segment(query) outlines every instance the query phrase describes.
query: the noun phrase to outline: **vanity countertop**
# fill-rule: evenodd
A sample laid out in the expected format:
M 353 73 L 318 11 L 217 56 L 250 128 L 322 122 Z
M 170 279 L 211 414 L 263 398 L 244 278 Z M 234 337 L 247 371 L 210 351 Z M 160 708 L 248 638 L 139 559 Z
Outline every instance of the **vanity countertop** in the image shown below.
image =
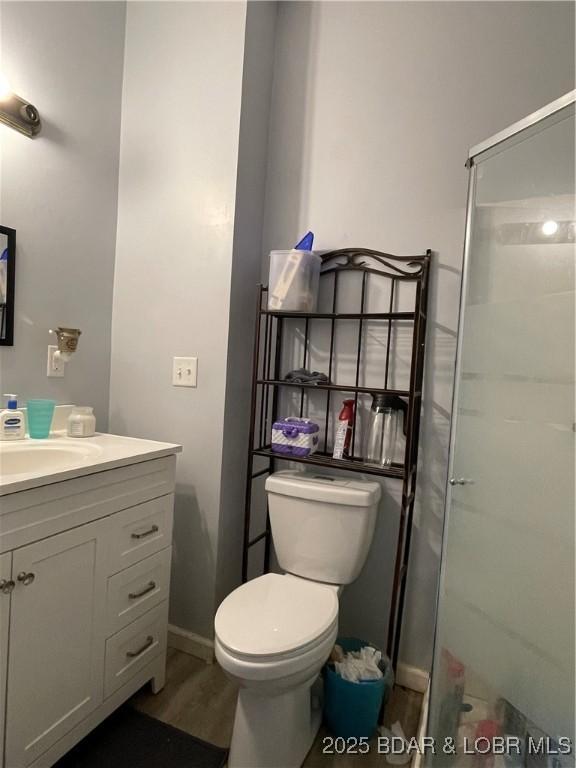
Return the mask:
M 115 468 L 159 458 L 180 452 L 181 445 L 101 433 L 89 438 L 68 438 L 64 432 L 53 432 L 47 440 L 36 440 L 28 438 L 23 440 L 0 442 L 0 496 Z

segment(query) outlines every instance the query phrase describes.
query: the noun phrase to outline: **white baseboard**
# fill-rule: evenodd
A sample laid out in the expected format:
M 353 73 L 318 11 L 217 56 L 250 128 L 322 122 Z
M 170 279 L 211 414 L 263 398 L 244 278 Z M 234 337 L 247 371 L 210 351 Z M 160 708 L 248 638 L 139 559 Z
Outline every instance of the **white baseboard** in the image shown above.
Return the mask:
M 429 673 L 423 669 L 414 666 L 399 662 L 397 666 L 396 675 L 396 684 L 423 694 L 425 693 L 428 687 L 429 679 Z
M 168 646 L 189 654 L 201 659 L 210 664 L 214 662 L 214 645 L 213 641 L 177 626 L 168 624 Z

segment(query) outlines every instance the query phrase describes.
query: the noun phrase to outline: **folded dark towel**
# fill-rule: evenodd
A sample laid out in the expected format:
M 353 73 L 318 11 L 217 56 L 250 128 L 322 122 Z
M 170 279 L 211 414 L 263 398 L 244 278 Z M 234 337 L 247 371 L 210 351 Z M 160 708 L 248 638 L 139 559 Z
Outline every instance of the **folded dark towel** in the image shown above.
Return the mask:
M 328 383 L 329 380 L 325 373 L 315 371 L 311 371 L 301 368 L 290 371 L 286 375 L 284 380 L 297 384 L 311 384 Z

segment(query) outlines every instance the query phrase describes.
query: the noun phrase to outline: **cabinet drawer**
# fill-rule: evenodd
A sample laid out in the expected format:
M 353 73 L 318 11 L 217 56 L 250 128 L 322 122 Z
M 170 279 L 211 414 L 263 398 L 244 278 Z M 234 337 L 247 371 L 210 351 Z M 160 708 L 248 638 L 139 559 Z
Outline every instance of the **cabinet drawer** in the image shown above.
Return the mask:
M 110 572 L 115 573 L 126 568 L 156 552 L 171 545 L 174 495 L 170 494 L 122 511 L 113 517 L 113 526 L 110 556 Z
M 119 688 L 153 659 L 166 651 L 167 639 L 168 601 L 166 600 L 108 639 L 106 643 L 104 694 L 106 698 Z
M 173 493 L 176 456 L 168 456 L 161 458 L 94 473 L 2 496 L 0 507 L 0 552 L 10 551 L 31 543 L 149 501 Z
M 107 636 L 112 635 L 164 600 L 168 598 L 170 573 L 171 546 L 159 552 L 150 556 L 109 578 L 107 588 Z

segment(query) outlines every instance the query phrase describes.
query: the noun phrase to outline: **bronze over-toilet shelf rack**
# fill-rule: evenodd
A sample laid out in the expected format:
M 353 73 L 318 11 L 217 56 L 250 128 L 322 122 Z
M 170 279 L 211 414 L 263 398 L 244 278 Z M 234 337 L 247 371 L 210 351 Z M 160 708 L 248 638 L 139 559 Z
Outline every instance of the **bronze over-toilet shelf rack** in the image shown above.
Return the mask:
M 326 281 L 332 280 L 331 311 L 310 313 L 276 311 L 267 309 L 268 287 L 258 285 L 257 312 L 255 332 L 249 443 L 246 486 L 242 576 L 243 582 L 248 581 L 250 549 L 264 540 L 264 572 L 269 570 L 271 535 L 268 511 L 264 531 L 251 538 L 250 528 L 254 481 L 274 471 L 277 462 L 296 462 L 313 466 L 398 479 L 402 479 L 402 494 L 389 618 L 386 650 L 396 668 L 400 642 L 415 497 L 426 327 L 427 303 L 431 250 L 420 256 L 400 257 L 369 249 L 353 248 L 332 251 L 322 255 L 321 282 L 327 287 Z M 358 452 L 355 425 L 352 434 L 350 455 L 344 459 L 334 459 L 328 444 L 332 394 L 340 392 L 351 393 L 357 406 L 359 395 L 380 393 L 400 396 L 407 402 L 404 463 L 385 467 L 366 464 Z M 286 386 L 300 391 L 299 416 L 303 415 L 310 390 L 326 392 L 325 422 L 320 432 L 320 450 L 308 458 L 275 454 L 271 448 L 271 428 L 278 415 L 279 391 Z M 313 323 L 330 322 L 330 337 L 328 355 L 328 384 L 297 384 L 283 380 L 281 375 L 282 343 L 285 332 L 295 320 L 304 324 L 302 368 L 306 368 L 310 358 L 310 336 Z M 366 323 L 374 321 L 387 323 L 386 351 L 382 373 L 383 388 L 360 386 L 363 331 Z M 358 322 L 354 385 L 332 383 L 335 352 L 335 331 L 337 323 L 344 320 Z M 412 323 L 411 359 L 408 390 L 388 389 L 393 359 L 392 330 L 398 322 Z M 339 313 L 337 309 L 340 284 L 351 273 L 360 274 L 360 304 L 358 313 Z M 369 280 L 391 280 L 387 312 L 365 312 Z M 416 284 L 413 311 L 393 311 L 399 281 Z M 258 456 L 268 460 L 268 465 L 255 471 L 254 463 Z

